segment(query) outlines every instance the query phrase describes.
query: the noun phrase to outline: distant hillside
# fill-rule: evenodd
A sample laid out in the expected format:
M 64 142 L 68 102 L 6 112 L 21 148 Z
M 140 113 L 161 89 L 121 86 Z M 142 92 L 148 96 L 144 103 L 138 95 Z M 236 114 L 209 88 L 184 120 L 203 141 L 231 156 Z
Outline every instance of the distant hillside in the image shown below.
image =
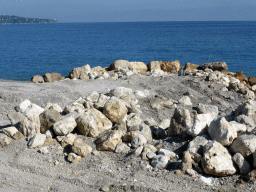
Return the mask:
M 0 24 L 8 24 L 25 23 L 57 23 L 57 20 L 46 19 L 42 19 L 28 18 L 15 16 L 1 15 L 0 16 Z

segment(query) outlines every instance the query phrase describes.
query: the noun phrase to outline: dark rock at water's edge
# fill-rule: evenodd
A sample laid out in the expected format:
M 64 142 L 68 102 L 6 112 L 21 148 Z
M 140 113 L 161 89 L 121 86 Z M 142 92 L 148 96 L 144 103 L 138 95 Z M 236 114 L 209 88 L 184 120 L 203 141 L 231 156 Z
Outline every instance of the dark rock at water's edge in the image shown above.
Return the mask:
M 47 19 L 30 18 L 21 17 L 17 16 L 1 15 L 0 16 L 0 24 L 9 24 L 26 23 L 57 23 L 57 20 Z

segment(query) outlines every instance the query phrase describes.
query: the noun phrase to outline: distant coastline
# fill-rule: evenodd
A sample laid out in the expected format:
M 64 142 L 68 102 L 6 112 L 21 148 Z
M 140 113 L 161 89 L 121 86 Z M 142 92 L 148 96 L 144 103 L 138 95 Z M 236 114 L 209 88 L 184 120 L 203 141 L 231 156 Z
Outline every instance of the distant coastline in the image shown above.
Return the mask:
M 0 15 L 0 24 L 16 24 L 33 23 L 58 23 L 58 21 L 57 20 L 47 19 L 30 18 L 28 18 L 16 16 Z

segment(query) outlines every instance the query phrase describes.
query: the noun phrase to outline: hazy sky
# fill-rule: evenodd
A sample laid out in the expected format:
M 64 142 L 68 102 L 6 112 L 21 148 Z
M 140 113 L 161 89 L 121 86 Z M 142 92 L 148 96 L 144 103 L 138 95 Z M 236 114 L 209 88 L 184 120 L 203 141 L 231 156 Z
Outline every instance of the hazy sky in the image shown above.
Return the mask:
M 84 22 L 129 21 L 197 21 L 220 20 L 256 20 L 256 0 L 0 0 L 0 15 L 6 14 L 7 15 L 13 15 L 27 17 L 39 18 L 56 19 L 60 22 Z

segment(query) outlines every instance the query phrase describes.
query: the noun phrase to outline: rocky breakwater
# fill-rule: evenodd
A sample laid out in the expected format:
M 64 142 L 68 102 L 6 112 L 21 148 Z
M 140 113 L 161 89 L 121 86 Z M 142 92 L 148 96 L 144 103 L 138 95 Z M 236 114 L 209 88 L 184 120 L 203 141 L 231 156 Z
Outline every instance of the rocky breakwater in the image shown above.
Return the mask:
M 208 102 L 196 100 L 191 91 L 186 92 L 183 96 L 178 98 L 173 94 L 173 99 L 169 99 L 146 88 L 142 90 L 135 90 L 125 87 L 119 87 L 101 92 L 94 92 L 78 99 L 63 108 L 57 104 L 49 103 L 44 106 L 39 106 L 26 99 L 15 107 L 16 112 L 8 114 L 12 126 L 1 129 L 0 138 L 0 146 L 4 147 L 26 136 L 28 148 L 37 149 L 40 153 L 47 154 L 50 146 L 58 144 L 62 147 L 69 162 L 77 163 L 91 154 L 98 155 L 99 151 L 108 151 L 120 154 L 132 155 L 148 163 L 147 168 L 155 171 L 164 169 L 169 170 L 175 170 L 177 175 L 185 174 L 196 177 L 209 184 L 213 184 L 211 179 L 207 180 L 205 176 L 215 176 L 222 177 L 241 174 L 245 180 L 256 179 L 256 138 L 255 134 L 256 112 L 255 89 L 243 76 L 241 72 L 235 73 L 228 72 L 226 63 L 212 63 L 204 64 L 200 67 L 194 64 L 186 64 L 184 70 L 177 66 L 177 62 L 168 62 L 163 68 L 161 62 L 156 61 L 146 64 L 119 60 L 111 64 L 108 71 L 98 67 L 96 72 L 87 65 L 81 68 L 73 70 L 69 75 L 74 79 L 83 77 L 103 79 L 113 78 L 118 79 L 124 79 L 133 75 L 152 78 L 161 77 L 167 80 L 172 80 L 171 73 L 162 70 L 170 64 L 175 72 L 179 72 L 182 76 L 189 76 L 187 83 L 194 79 L 198 82 L 208 83 L 210 89 L 219 91 L 223 96 L 224 100 L 235 100 L 230 94 L 224 94 L 233 91 L 241 99 L 235 109 L 227 109 L 231 113 L 226 114 L 220 106 L 226 103 L 211 97 Z M 143 114 L 156 113 L 167 108 L 172 117 L 160 121 Z M 93 142 L 86 142 L 90 137 Z

